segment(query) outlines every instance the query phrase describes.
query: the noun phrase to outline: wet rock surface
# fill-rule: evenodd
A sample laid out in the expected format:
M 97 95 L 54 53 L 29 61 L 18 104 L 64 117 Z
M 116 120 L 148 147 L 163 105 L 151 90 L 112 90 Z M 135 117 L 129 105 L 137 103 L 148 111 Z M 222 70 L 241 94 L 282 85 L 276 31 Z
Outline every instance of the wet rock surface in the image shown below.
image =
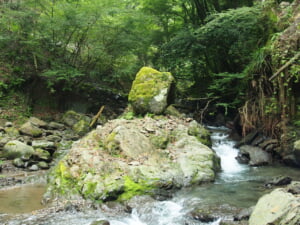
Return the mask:
M 273 179 L 266 182 L 264 186 L 268 188 L 271 188 L 275 186 L 282 186 L 290 184 L 292 182 L 292 178 L 283 176 L 279 176 L 274 178 Z

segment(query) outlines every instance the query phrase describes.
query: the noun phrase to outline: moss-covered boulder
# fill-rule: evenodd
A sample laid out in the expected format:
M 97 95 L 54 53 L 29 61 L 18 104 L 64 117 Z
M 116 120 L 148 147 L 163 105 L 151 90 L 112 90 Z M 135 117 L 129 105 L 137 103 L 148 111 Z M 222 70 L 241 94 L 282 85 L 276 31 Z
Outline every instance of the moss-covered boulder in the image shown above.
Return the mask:
M 81 114 L 71 110 L 69 110 L 63 115 L 62 120 L 63 123 L 72 128 L 72 129 L 77 135 L 82 136 L 88 132 L 89 130 L 89 128 L 90 118 L 85 115 Z
M 110 200 L 114 199 L 125 200 L 137 195 L 141 195 L 145 194 L 154 195 L 158 190 L 165 189 L 179 188 L 205 182 L 213 181 L 215 177 L 215 173 L 220 167 L 220 162 L 214 151 L 199 141 L 196 136 L 188 134 L 189 124 L 185 119 L 173 118 L 156 120 L 148 117 L 145 118 L 129 120 L 119 119 L 107 122 L 103 127 L 98 127 L 83 138 L 78 142 L 76 142 L 68 153 L 58 164 L 52 171 L 49 177 L 49 187 L 48 192 L 66 194 L 79 194 L 85 198 L 89 198 L 95 200 Z
M 21 142 L 16 140 L 12 141 L 10 141 L 4 145 L 3 150 L 1 153 L 1 157 L 8 158 L 6 159 L 24 158 L 29 158 L 34 154 L 34 150 L 32 147 Z
M 5 130 L 5 132 L 8 136 L 13 137 L 18 137 L 20 134 L 19 130 L 17 128 L 13 127 L 6 127 Z
M 51 157 L 50 153 L 47 151 L 43 149 L 39 148 L 37 148 L 34 153 L 33 156 L 36 160 L 41 160 L 45 161 L 50 162 L 52 158 Z
M 42 136 L 43 132 L 44 131 L 29 121 L 25 123 L 20 127 L 20 130 L 19 128 L 20 133 L 33 137 L 38 137 Z
M 68 110 L 70 111 L 65 112 L 62 118 L 62 122 L 68 126 L 71 127 L 75 125 L 78 121 L 82 119 L 82 115 L 72 110 Z
M 143 67 L 137 74 L 132 86 L 128 99 L 133 108 L 134 112 L 138 114 L 144 114 L 149 113 L 158 114 L 162 114 L 168 105 L 169 96 L 174 79 L 170 72 L 160 72 L 154 69 L 147 67 Z
M 86 134 L 89 130 L 90 126 L 89 128 L 89 121 L 86 120 L 86 119 L 82 119 L 80 120 L 75 124 L 74 125 L 72 128 L 72 129 L 75 133 L 76 134 L 80 136 L 82 136 Z

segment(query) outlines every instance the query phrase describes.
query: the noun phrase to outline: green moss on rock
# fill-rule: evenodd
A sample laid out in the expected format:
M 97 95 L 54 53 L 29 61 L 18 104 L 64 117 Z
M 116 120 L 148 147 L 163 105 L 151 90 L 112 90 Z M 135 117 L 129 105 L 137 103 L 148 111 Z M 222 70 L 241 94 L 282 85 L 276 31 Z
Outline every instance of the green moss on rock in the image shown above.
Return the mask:
M 169 142 L 169 138 L 168 134 L 163 134 L 161 135 L 154 135 L 150 137 L 150 141 L 154 146 L 155 147 L 161 149 L 166 149 Z
M 174 79 L 170 73 L 166 72 L 160 72 L 154 69 L 147 67 L 143 67 L 137 74 L 132 86 L 132 88 L 129 94 L 128 99 L 132 106 L 135 113 L 140 114 L 145 114 L 148 112 L 156 114 L 160 114 L 164 111 L 167 106 L 168 94 L 171 88 L 171 85 Z
M 125 176 L 124 179 L 124 192 L 119 196 L 118 200 L 123 201 L 130 199 L 135 196 L 147 194 L 156 188 L 153 185 L 149 184 L 145 181 L 144 180 L 140 180 L 138 183 L 132 180 L 132 178 L 128 176 Z
M 6 134 L 7 134 L 11 137 L 16 137 L 20 135 L 19 130 L 13 127 L 6 127 L 5 130 Z
M 196 121 L 192 121 L 189 126 L 188 130 L 188 134 L 197 138 L 197 140 L 201 142 L 201 143 L 210 147 L 212 146 L 212 144 L 210 136 L 210 132 L 203 126 L 197 123 Z
M 120 149 L 120 142 L 115 139 L 116 135 L 116 132 L 111 132 L 106 138 L 102 144 L 104 146 L 102 146 L 110 155 L 115 156 L 119 156 L 121 150 Z
M 72 128 L 75 133 L 81 136 L 85 135 L 89 130 L 89 122 L 84 119 L 79 120 L 75 125 L 74 123 L 74 126 Z

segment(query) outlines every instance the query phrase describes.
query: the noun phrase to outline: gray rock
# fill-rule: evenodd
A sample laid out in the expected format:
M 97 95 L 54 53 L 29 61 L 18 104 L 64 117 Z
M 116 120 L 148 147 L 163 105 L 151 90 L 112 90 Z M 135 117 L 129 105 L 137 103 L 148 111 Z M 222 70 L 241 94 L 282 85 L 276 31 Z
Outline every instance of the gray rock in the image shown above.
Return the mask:
M 54 142 L 39 140 L 34 140 L 36 141 L 32 141 L 32 147 L 35 148 L 40 148 L 49 150 L 53 150 L 57 149 L 57 147 Z
M 214 215 L 213 214 L 209 209 L 199 209 L 197 210 L 193 210 L 195 211 L 191 212 L 191 216 L 196 220 L 198 220 L 204 223 L 212 222 L 218 218 Z
M 28 170 L 33 171 L 38 171 L 39 169 L 38 165 L 35 164 L 31 166 L 28 168 Z
M 24 157 L 30 157 L 34 154 L 34 150 L 32 147 L 25 144 L 19 141 L 15 140 L 16 141 L 9 141 L 8 144 L 7 142 L 3 148 L 2 155 L 2 156 L 8 159 L 12 159 Z
M 45 150 L 38 148 L 36 149 L 35 150 L 35 151 L 33 155 L 35 159 L 40 160 L 47 161 L 47 162 L 51 161 L 51 156 L 49 152 Z
M 129 94 L 128 99 L 133 108 L 134 112 L 138 114 L 152 113 L 157 114 L 162 114 L 168 105 L 168 99 L 170 92 L 172 84 L 174 80 L 173 76 L 167 72 L 160 72 L 154 69 L 147 67 L 143 67 L 137 74 Z
M 45 138 L 47 140 L 45 141 L 52 142 L 60 142 L 62 139 L 63 138 L 57 135 L 50 135 Z
M 51 122 L 48 124 L 48 128 L 50 129 L 57 130 L 64 130 L 65 129 L 65 125 L 60 123 L 55 122 Z
M 27 122 L 21 126 L 19 130 L 22 134 L 28 135 L 34 137 L 39 137 L 43 134 L 43 130 L 42 130 L 36 126 L 34 125 L 30 122 Z
M 248 220 L 254 209 L 254 205 L 253 207 L 247 208 L 244 209 L 240 211 L 238 215 L 234 216 L 234 221 L 237 221 Z
M 68 111 L 64 114 L 62 118 L 62 122 L 70 127 L 73 127 L 78 121 L 82 119 L 83 115 L 80 114 L 74 111 L 70 110 L 71 111 Z
M 46 122 L 35 117 L 30 117 L 28 121 L 29 122 L 35 126 L 38 127 L 42 128 L 46 128 L 47 127 L 47 123 Z
M 24 161 L 20 158 L 17 158 L 13 160 L 13 165 L 19 168 L 24 168 L 25 166 L 25 165 Z
M 294 195 L 288 192 L 288 186 L 286 189 L 282 188 L 276 189 L 269 194 L 263 196 L 259 200 L 255 207 L 253 212 L 250 217 L 249 221 L 249 225 L 264 225 L 273 224 L 300 225 L 300 195 Z M 298 181 L 298 185 L 300 185 Z
M 249 165 L 254 166 L 260 166 L 270 164 L 272 163 L 272 155 L 264 151 L 260 148 L 247 145 L 245 145 L 240 147 L 240 151 L 239 154 L 243 156 L 244 155 L 249 157 L 250 158 Z
M 142 196 L 135 196 L 126 202 L 126 207 L 130 209 L 138 208 L 142 205 L 146 205 L 144 204 L 155 202 L 155 199 L 150 196 L 144 195 Z
M 293 183 L 289 185 L 286 189 L 288 190 L 288 192 L 293 194 L 294 195 L 299 195 L 300 193 L 300 182 L 293 182 Z
M 293 154 L 290 154 L 283 156 L 282 161 L 283 159 L 283 161 L 286 165 L 296 167 L 300 167 L 300 161 L 297 160 L 295 155 Z
M 290 184 L 292 181 L 293 180 L 289 177 L 283 176 L 279 176 L 272 179 L 273 180 L 268 181 L 265 183 L 265 187 L 272 188 L 270 187 L 277 186 L 287 185 Z
M 38 163 L 38 167 L 42 169 L 49 169 L 50 166 L 49 165 L 47 162 L 42 161 Z

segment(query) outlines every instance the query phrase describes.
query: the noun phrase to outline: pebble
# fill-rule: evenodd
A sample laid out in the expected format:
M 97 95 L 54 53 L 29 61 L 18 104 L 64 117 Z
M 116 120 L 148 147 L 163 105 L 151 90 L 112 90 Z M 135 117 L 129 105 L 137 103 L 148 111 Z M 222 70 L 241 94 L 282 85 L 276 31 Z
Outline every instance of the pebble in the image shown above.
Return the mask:
M 39 170 L 39 167 L 35 164 L 30 167 L 29 168 L 30 171 L 35 171 Z

